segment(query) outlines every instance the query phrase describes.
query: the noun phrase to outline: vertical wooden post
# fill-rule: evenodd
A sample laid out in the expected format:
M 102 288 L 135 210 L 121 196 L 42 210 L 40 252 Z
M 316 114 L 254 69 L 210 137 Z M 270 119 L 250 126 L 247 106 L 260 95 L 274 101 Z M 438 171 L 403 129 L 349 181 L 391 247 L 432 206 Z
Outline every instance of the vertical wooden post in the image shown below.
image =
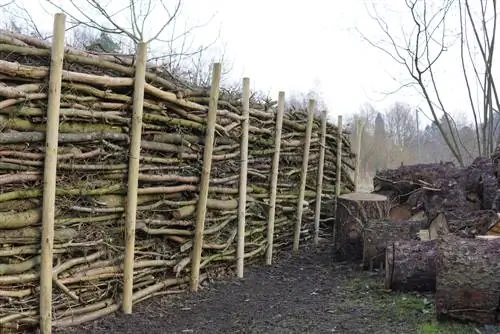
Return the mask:
M 338 198 L 340 195 L 341 180 L 342 152 L 342 140 L 343 136 L 342 125 L 342 115 L 339 115 L 338 118 L 337 129 L 337 150 L 336 155 L 337 153 L 336 160 L 336 179 L 335 194 L 336 192 L 334 211 L 336 216 L 337 212 Z M 335 222 L 333 225 L 333 239 L 335 244 L 336 225 L 338 222 L 335 216 Z
M 238 214 L 238 223 L 237 258 L 237 276 L 242 279 L 244 272 L 245 226 L 246 222 L 246 210 L 247 188 L 248 153 L 249 118 L 250 81 L 250 78 L 243 78 L 243 85 L 242 108 L 242 131 L 240 149 L 240 154 L 241 158 L 240 167 L 239 197 Z
M 138 43 L 137 56 L 135 67 L 134 92 L 133 99 L 133 109 L 129 157 L 128 182 L 126 214 L 125 239 L 124 277 L 122 308 L 124 313 L 128 314 L 132 313 L 133 275 L 134 259 L 135 237 L 138 188 L 139 163 L 140 159 L 142 125 L 144 98 L 144 93 L 147 53 L 147 43 Z
M 207 118 L 204 153 L 203 162 L 203 167 L 200 182 L 200 188 L 199 199 L 197 205 L 197 210 L 196 223 L 193 247 L 191 259 L 191 273 L 190 288 L 193 293 L 198 290 L 200 266 L 202 250 L 205 219 L 211 169 L 215 131 L 216 117 L 219 95 L 219 89 L 221 74 L 221 63 L 214 63 L 213 66 L 211 87 L 208 113 Z
M 275 142 L 274 153 L 272 163 L 272 167 L 270 185 L 270 195 L 268 215 L 267 243 L 266 256 L 266 264 L 269 265 L 272 263 L 274 230 L 275 216 L 276 206 L 277 188 L 279 169 L 279 164 L 282 130 L 282 126 L 285 107 L 285 93 L 280 90 L 278 100 L 278 107 L 275 126 Z
M 53 28 L 54 32 L 54 36 L 52 44 L 47 113 L 46 140 L 46 152 L 44 166 L 43 210 L 42 217 L 41 260 L 40 277 L 40 330 L 42 334 L 47 334 L 51 333 L 52 325 L 52 282 L 55 206 L 57 167 L 60 103 L 62 75 L 64 56 L 65 14 L 59 13 L 55 15 Z
M 318 168 L 316 196 L 315 217 L 315 223 L 314 244 L 318 244 L 319 234 L 319 227 L 321 211 L 321 204 L 322 190 L 323 178 L 324 162 L 325 154 L 326 132 L 327 112 L 328 111 L 324 110 L 321 115 L 320 152 Z
M 362 134 L 362 120 L 358 118 L 356 126 L 356 158 L 355 171 L 354 178 L 355 192 L 358 192 L 359 188 L 360 178 L 360 162 Z
M 343 137 L 342 124 L 342 115 L 338 115 L 338 122 L 337 126 L 338 128 L 337 141 L 336 172 L 336 197 L 340 196 L 341 184 L 341 179 L 342 153 L 342 141 Z
M 304 200 L 308 166 L 311 137 L 314 113 L 316 105 L 316 101 L 311 99 L 308 105 L 308 116 L 306 128 L 304 148 L 303 157 L 303 161 L 301 173 L 301 177 L 298 200 L 297 205 L 297 218 L 295 228 L 294 238 L 293 245 L 293 252 L 298 252 L 299 248 L 301 225 L 302 227 L 302 217 L 304 205 Z

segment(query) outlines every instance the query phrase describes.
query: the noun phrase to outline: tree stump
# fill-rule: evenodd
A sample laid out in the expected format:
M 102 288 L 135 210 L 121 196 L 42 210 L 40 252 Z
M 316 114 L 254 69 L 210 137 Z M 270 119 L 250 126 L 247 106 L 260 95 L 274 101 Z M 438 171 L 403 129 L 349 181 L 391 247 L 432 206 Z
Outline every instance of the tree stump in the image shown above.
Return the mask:
M 337 260 L 354 260 L 352 261 L 362 260 L 363 256 L 363 231 L 370 219 L 387 219 L 389 215 L 389 201 L 387 197 L 382 195 L 370 193 L 350 193 L 339 196 L 337 200 L 337 206 L 335 228 L 335 247 Z
M 365 268 L 369 268 L 371 270 L 376 267 L 385 262 L 386 248 L 387 244 L 395 241 L 418 240 L 418 234 L 420 230 L 428 228 L 428 223 L 426 220 L 420 221 L 412 221 L 406 220 L 402 221 L 380 220 L 370 219 L 364 231 L 363 264 Z
M 493 324 L 498 322 L 499 314 L 498 308 L 500 297 L 500 238 L 491 238 L 461 238 L 455 235 L 449 235 L 439 239 L 437 246 L 436 277 L 436 313 L 438 320 L 451 319 L 466 321 L 471 321 L 482 324 Z
M 408 241 L 397 241 L 392 243 L 388 243 L 386 251 L 385 280 L 385 288 L 390 290 L 407 292 L 412 291 L 424 292 L 435 291 L 436 287 L 436 265 L 437 241 L 433 240 L 422 241 L 410 240 Z

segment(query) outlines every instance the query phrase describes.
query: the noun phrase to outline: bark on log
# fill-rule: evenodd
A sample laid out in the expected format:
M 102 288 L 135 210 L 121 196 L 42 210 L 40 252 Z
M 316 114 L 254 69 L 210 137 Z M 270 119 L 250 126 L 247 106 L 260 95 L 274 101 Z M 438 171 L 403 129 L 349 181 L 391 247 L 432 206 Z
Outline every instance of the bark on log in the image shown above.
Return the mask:
M 500 239 L 463 238 L 453 235 L 449 235 L 439 239 L 437 245 L 436 274 L 436 313 L 438 320 L 451 319 L 476 322 L 483 324 L 492 324 L 498 322 L 500 314 L 498 308 L 500 297 L 500 267 L 498 258 L 500 253 Z
M 408 241 L 396 241 L 387 245 L 386 256 L 385 285 L 386 289 L 390 289 L 396 291 L 417 291 L 421 292 L 430 291 L 435 291 L 436 285 L 436 265 L 435 261 L 436 257 L 437 240 L 419 241 L 412 240 Z
M 428 227 L 427 221 L 411 221 L 407 220 L 403 221 L 377 220 L 372 219 L 368 221 L 368 225 L 364 232 L 363 264 L 365 268 L 370 268 L 370 270 L 376 266 L 383 265 L 385 254 L 387 244 L 397 241 L 418 240 L 418 233 L 419 231 Z
M 389 200 L 384 196 L 376 194 L 360 193 L 349 193 L 338 197 L 335 228 L 335 242 L 336 256 L 338 260 L 362 260 L 363 256 L 363 231 L 368 225 L 369 219 L 384 219 L 388 218 L 389 212 Z

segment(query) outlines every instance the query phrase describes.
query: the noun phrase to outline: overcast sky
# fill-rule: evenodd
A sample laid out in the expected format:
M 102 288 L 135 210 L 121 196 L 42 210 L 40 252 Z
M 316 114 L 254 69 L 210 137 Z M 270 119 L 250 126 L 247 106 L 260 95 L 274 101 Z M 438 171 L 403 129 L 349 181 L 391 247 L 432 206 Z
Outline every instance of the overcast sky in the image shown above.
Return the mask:
M 220 30 L 219 46 L 224 43 L 226 56 L 233 65 L 232 78 L 239 80 L 245 76 L 250 77 L 253 88 L 268 91 L 277 98 L 278 90 L 284 90 L 288 95 L 296 91 L 307 93 L 311 88 L 322 96 L 326 102 L 331 119 L 340 114 L 346 116 L 356 111 L 365 103 L 370 103 L 382 111 L 397 100 L 409 103 L 413 107 L 419 106 L 426 112 L 427 108 L 423 100 L 414 89 L 408 89 L 389 96 L 379 93 L 396 90 L 408 77 L 403 68 L 386 55 L 368 45 L 354 29 L 357 28 L 374 39 L 383 38 L 377 27 L 367 14 L 363 0 L 336 1 L 314 0 L 305 1 L 295 0 L 183 0 L 182 16 L 177 26 L 180 31 L 182 25 L 193 26 L 210 21 L 207 25 L 193 32 L 196 43 L 202 44 L 213 40 Z M 456 56 L 444 57 L 437 72 L 441 94 L 450 111 L 471 114 Z M 399 31 L 401 25 L 408 25 L 408 13 L 405 9 L 403 0 L 371 0 L 381 6 L 386 5 L 383 13 L 393 28 Z M 36 22 L 43 30 L 51 31 L 53 18 L 40 7 L 41 0 L 23 0 L 24 6 L 28 7 Z M 158 10 L 148 22 L 149 32 L 156 31 L 165 17 L 165 11 Z M 124 2 L 115 0 L 107 1 L 117 6 Z M 45 4 L 43 7 L 54 13 L 58 11 Z

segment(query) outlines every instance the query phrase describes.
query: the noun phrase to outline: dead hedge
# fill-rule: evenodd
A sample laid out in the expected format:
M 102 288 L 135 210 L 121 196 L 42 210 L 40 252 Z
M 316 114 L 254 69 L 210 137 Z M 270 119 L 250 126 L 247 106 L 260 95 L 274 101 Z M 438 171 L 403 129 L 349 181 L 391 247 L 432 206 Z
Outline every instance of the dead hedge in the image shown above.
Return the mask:
M 118 309 L 122 285 L 122 271 L 124 248 L 124 215 L 127 186 L 129 128 L 131 121 L 134 67 L 127 56 L 92 54 L 68 48 L 64 59 L 57 178 L 53 281 L 53 326 L 62 327 L 94 319 Z M 187 87 L 151 69 L 147 69 L 140 165 L 134 275 L 134 303 L 158 295 L 185 288 L 188 278 L 199 179 L 203 162 L 204 134 L 208 104 L 208 89 Z M 38 325 L 39 277 L 44 148 L 50 56 L 50 44 L 32 37 L 0 31 L 0 302 L 0 326 L 21 329 Z M 218 108 L 215 140 L 201 268 L 204 279 L 235 264 L 241 120 L 240 96 L 221 92 Z M 275 106 L 253 101 L 250 112 L 247 216 L 245 255 L 247 263 L 262 259 L 265 252 L 270 176 L 276 112 Z M 303 110 L 288 110 L 284 117 L 277 196 L 275 248 L 279 249 L 292 243 L 307 113 Z M 305 199 L 309 204 L 304 213 L 302 239 L 312 237 L 320 140 L 320 119 L 316 116 L 313 127 Z M 329 123 L 327 127 L 322 212 L 332 212 L 335 191 L 337 127 Z M 355 164 L 348 137 L 344 133 L 342 159 L 343 191 L 353 191 L 350 175 Z

